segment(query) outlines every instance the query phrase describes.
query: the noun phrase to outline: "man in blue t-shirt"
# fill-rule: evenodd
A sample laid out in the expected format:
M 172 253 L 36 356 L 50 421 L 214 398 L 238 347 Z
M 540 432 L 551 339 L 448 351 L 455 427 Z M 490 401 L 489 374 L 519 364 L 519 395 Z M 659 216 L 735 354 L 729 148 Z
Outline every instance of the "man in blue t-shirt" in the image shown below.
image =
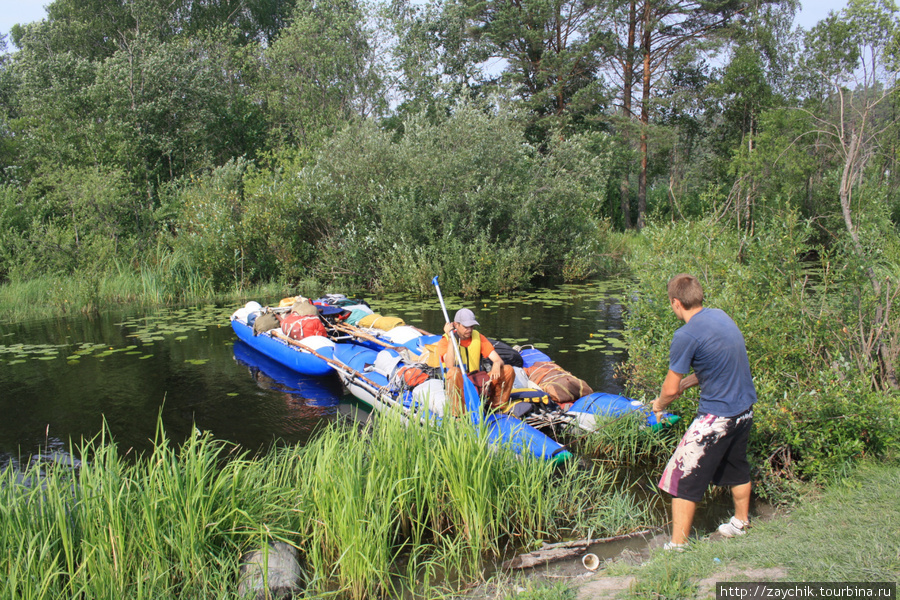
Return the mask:
M 688 540 L 696 507 L 710 483 L 731 488 L 736 514 L 718 529 L 726 538 L 744 534 L 749 523 L 749 508 L 751 489 L 750 469 L 746 453 L 748 439 L 753 420 L 752 407 L 756 399 L 744 338 L 733 320 L 721 310 L 703 308 L 703 289 L 695 276 L 680 273 L 668 282 L 668 294 L 672 310 L 685 324 L 674 333 L 670 349 L 669 369 L 659 396 L 653 403 L 652 410 L 659 414 L 687 388 L 700 385 L 699 413 L 688 429 L 665 469 L 658 486 L 673 496 L 672 505 L 673 527 L 671 541 L 665 545 L 665 549 L 682 549 Z

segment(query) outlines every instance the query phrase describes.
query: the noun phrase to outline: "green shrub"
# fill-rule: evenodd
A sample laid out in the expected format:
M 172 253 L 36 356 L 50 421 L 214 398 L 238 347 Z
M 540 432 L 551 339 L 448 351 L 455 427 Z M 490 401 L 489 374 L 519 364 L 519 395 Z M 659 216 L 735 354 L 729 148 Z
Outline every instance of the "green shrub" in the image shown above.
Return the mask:
M 135 253 L 142 227 L 148 223 L 149 214 L 139 202 L 122 171 L 113 169 L 71 167 L 33 178 L 26 187 L 7 185 L 0 188 L 0 228 L 4 233 L 0 242 L 0 276 L 17 281 L 48 274 L 67 275 L 77 272 L 98 274 L 111 268 L 117 256 L 128 256 Z
M 633 394 L 656 395 L 668 367 L 668 343 L 680 323 L 669 308 L 666 291 L 667 280 L 681 271 L 696 274 L 705 288 L 705 306 L 721 308 L 733 318 L 744 334 L 758 395 L 755 432 L 751 446 L 752 459 L 768 482 L 798 476 L 825 479 L 863 456 L 878 456 L 900 449 L 900 439 L 895 432 L 900 413 L 897 396 L 875 391 L 870 363 L 858 359 L 860 348 L 845 324 L 860 322 L 861 284 L 853 284 L 854 257 L 838 248 L 827 250 L 811 246 L 812 229 L 792 211 L 785 211 L 758 225 L 755 235 L 740 234 L 710 220 L 646 227 L 644 244 L 637 244 L 628 260 L 635 276 L 625 334 L 630 356 L 623 370 Z M 696 408 L 697 389 L 691 389 L 672 408 L 684 418 L 691 418 Z M 888 260 L 882 268 L 893 269 Z
M 526 143 L 517 115 L 504 109 L 462 104 L 440 122 L 410 118 L 397 140 L 368 120 L 350 125 L 327 141 L 317 153 L 297 155 L 284 151 L 269 157 L 269 166 L 260 170 L 242 162 L 231 163 L 200 178 L 183 182 L 176 192 L 177 232 L 176 246 L 192 257 L 203 276 L 213 279 L 215 288 L 265 279 L 294 280 L 312 276 L 328 286 L 367 287 L 380 290 L 426 292 L 434 275 L 441 275 L 447 289 L 472 296 L 484 290 L 505 291 L 525 286 L 539 273 L 560 273 L 568 280 L 585 279 L 609 263 L 604 241 L 613 236 L 607 223 L 597 220 L 601 211 L 599 190 L 605 189 L 609 163 L 608 138 L 601 134 L 580 134 L 555 142 L 544 155 Z

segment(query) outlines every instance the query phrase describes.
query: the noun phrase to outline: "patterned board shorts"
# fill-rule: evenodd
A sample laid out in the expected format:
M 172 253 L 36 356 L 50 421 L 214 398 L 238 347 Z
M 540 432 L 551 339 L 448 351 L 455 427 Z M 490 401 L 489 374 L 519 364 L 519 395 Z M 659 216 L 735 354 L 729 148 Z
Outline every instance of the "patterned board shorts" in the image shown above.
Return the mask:
M 741 485 L 750 482 L 750 468 L 746 454 L 747 444 L 753 420 L 752 409 L 734 417 L 718 417 L 714 415 L 698 415 L 687 430 L 666 467 L 658 484 L 659 488 L 675 497 L 699 503 L 709 484 L 724 486 Z

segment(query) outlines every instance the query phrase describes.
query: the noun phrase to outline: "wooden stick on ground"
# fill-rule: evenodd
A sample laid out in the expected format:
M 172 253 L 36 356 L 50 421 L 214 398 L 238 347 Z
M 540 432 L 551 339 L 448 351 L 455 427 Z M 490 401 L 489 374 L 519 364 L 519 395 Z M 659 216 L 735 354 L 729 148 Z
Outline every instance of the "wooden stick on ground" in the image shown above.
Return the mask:
M 519 555 L 509 561 L 505 561 L 502 565 L 502 569 L 523 569 L 554 561 L 577 556 L 583 553 L 587 549 L 587 545 L 582 547 L 558 548 L 550 550 L 539 550 L 531 553 Z
M 503 562 L 502 569 L 522 569 L 583 554 L 591 545 L 623 540 L 649 533 L 648 529 L 632 533 L 604 538 L 595 538 L 575 540 L 551 544 L 546 544 L 540 549 L 531 553 L 521 554 L 510 560 Z
M 603 538 L 591 538 L 551 544 L 546 544 L 542 546 L 541 550 L 546 550 L 555 548 L 578 547 L 623 540 L 644 535 L 652 532 L 648 529 L 642 530 L 626 534 Z

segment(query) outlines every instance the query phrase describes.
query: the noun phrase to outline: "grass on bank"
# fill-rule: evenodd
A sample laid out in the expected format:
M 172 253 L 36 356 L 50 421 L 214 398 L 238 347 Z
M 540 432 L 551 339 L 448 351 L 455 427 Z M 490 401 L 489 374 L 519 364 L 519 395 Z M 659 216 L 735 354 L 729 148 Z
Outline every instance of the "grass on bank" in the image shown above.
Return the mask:
M 384 414 L 365 436 L 352 427 L 330 427 L 307 445 L 275 449 L 260 458 L 243 454 L 236 448 L 197 431 L 178 448 L 160 432 L 153 451 L 135 460 L 123 458 L 109 438 L 100 438 L 81 449 L 82 466 L 76 470 L 53 463 L 36 463 L 20 474 L 10 469 L 0 475 L 0 600 L 75 598 L 185 599 L 236 598 L 241 554 L 261 547 L 266 540 L 279 539 L 300 549 L 305 573 L 305 598 L 445 597 L 483 578 L 485 568 L 514 552 L 563 538 L 616 534 L 643 528 L 652 517 L 628 492 L 615 489 L 610 471 L 584 469 L 575 464 L 558 474 L 550 464 L 498 449 L 453 420 L 440 427 L 408 427 Z
M 822 493 L 806 497 L 790 514 L 755 524 L 749 535 L 729 540 L 695 542 L 689 550 L 680 554 L 657 551 L 650 562 L 632 571 L 637 577 L 632 596 L 640 598 L 694 598 L 699 579 L 711 577 L 724 581 L 747 580 L 740 574 L 750 569 L 777 568 L 784 570 L 780 581 L 896 582 L 900 576 L 900 504 L 897 500 L 897 491 L 900 487 L 900 465 L 868 462 L 860 465 L 850 476 L 830 484 Z
M 715 597 L 715 587 L 700 589 L 700 581 L 867 582 L 897 582 L 900 577 L 900 505 L 897 501 L 897 491 L 900 487 L 900 463 L 893 461 L 886 463 L 863 462 L 846 477 L 833 482 L 823 489 L 814 488 L 800 500 L 796 508 L 769 521 L 755 523 L 749 534 L 740 538 L 712 540 L 705 539 L 695 540 L 687 551 L 680 553 L 653 550 L 649 561 L 637 567 L 615 562 L 603 575 L 634 577 L 635 582 L 622 598 L 644 598 L 656 600 L 684 600 Z M 578 587 L 570 582 L 555 582 L 547 585 L 523 584 L 529 586 L 501 595 L 504 600 L 576 600 Z M 759 576 L 760 570 L 768 570 L 769 576 Z
M 116 275 L 107 277 L 81 273 L 69 277 L 47 276 L 20 282 L 11 282 L 0 285 L 0 320 L 7 321 L 31 317 L 38 313 L 45 315 L 57 315 L 91 313 L 121 306 L 148 307 L 189 304 L 201 302 L 232 302 L 252 299 L 281 297 L 287 292 L 311 296 L 317 295 L 318 285 L 313 282 L 301 282 L 291 286 L 276 282 L 263 283 L 248 287 L 237 286 L 229 293 L 217 293 L 203 281 L 194 276 L 177 277 L 155 270 L 142 269 L 135 271 L 120 269 Z

